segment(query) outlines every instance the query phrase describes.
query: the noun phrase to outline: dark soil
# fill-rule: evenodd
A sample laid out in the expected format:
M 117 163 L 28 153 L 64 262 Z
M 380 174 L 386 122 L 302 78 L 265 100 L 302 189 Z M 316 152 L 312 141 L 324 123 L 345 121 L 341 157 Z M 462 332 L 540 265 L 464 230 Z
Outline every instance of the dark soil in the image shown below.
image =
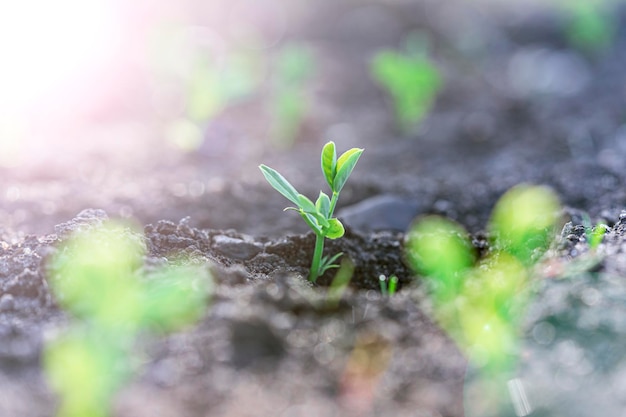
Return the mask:
M 468 402 L 481 402 L 481 395 L 464 397 L 467 358 L 435 321 L 421 279 L 404 264 L 403 236 L 416 216 L 434 213 L 456 220 L 471 232 L 479 246 L 492 209 L 502 193 L 520 182 L 550 185 L 563 202 L 563 233 L 534 273 L 535 295 L 525 319 L 524 348 L 518 375 L 528 390 L 533 416 L 621 416 L 626 396 L 626 198 L 626 74 L 626 25 L 620 25 L 614 43 L 605 51 L 589 54 L 570 47 L 564 34 L 564 17 L 552 10 L 524 5 L 507 7 L 458 1 L 415 1 L 375 2 L 324 0 L 296 6 L 276 44 L 299 41 L 313 48 L 319 67 L 309 92 L 312 105 L 297 143 L 288 151 L 274 149 L 262 124 L 263 100 L 258 96 L 229 108 L 207 126 L 202 148 L 185 153 L 162 141 L 156 127 L 134 131 L 130 143 L 115 129 L 130 120 L 122 110 L 91 117 L 105 133 L 65 148 L 33 142 L 33 155 L 18 166 L 1 167 L 0 234 L 0 417 L 50 417 L 58 401 L 47 386 L 40 363 L 43 345 L 68 326 L 68 316 L 58 306 L 49 286 L 46 263 L 73 232 L 98 226 L 107 218 L 131 219 L 144 227 L 147 269 L 182 259 L 210 270 L 216 284 L 205 315 L 198 324 L 169 336 L 142 341 L 142 371 L 115 397 L 114 416 L 467 416 Z M 348 228 L 344 238 L 326 243 L 327 254 L 341 252 L 356 265 L 350 286 L 337 303 L 329 301 L 327 287 L 334 275 L 330 271 L 314 286 L 306 281 L 315 238 L 296 214 L 282 211 L 287 202 L 265 183 L 257 167 L 261 162 L 280 170 L 302 193 L 314 197 L 325 183 L 319 170 L 319 150 L 327 140 L 335 140 L 340 151 L 356 146 L 366 149 L 342 195 L 337 212 Z M 380 47 L 397 47 L 407 33 L 417 29 L 429 34 L 433 57 L 447 84 L 421 127 L 405 135 L 396 130 L 387 100 L 367 74 L 367 62 Z M 596 251 L 590 251 L 582 224 L 586 216 L 611 228 Z M 380 274 L 400 277 L 400 292 L 383 298 L 377 285 Z M 214 11 L 208 6 L 194 17 L 199 25 Z M 132 117 L 146 114 L 148 105 L 139 99 Z M 626 23 L 626 12 L 616 9 L 619 23 Z M 357 352 L 365 357 L 358 367 L 353 365 Z M 90 136 L 95 131 L 85 130 L 75 136 Z

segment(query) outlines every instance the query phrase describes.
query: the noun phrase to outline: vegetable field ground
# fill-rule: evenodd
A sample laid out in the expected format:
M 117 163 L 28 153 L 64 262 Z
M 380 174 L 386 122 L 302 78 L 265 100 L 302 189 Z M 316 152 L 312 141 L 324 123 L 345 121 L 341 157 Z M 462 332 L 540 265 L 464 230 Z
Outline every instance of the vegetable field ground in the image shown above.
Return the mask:
M 100 18 L 69 0 L 63 0 L 46 12 L 57 25 L 38 20 L 35 41 L 0 17 L 0 38 L 16 38 L 15 44 L 0 40 L 12 62 L 0 75 L 0 177 L 0 417 L 263 417 L 364 416 L 466 417 L 511 416 L 552 417 L 623 416 L 626 401 L 626 4 L 609 0 L 588 3 L 469 0 L 264 0 L 123 2 L 92 0 Z M 365 149 L 342 189 L 334 214 L 346 230 L 342 238 L 325 240 L 324 255 L 344 254 L 312 284 L 308 279 L 316 238 L 297 211 L 282 211 L 290 203 L 267 183 L 258 165 L 275 167 L 301 193 L 315 202 L 321 189 L 332 195 L 320 166 L 320 149 L 333 140 L 339 154 L 351 148 Z M 415 229 L 417 221 L 434 216 L 454 225 L 449 232 Z M 506 220 L 539 232 L 512 238 L 498 228 Z M 540 192 L 535 200 L 505 199 L 525 186 Z M 449 235 L 460 241 L 467 259 L 458 262 L 456 246 L 438 246 Z M 32 12 L 0 5 L 0 13 L 20 21 Z M 399 282 L 395 295 L 381 289 L 394 275 Z M 78 43 L 82 34 L 92 47 Z

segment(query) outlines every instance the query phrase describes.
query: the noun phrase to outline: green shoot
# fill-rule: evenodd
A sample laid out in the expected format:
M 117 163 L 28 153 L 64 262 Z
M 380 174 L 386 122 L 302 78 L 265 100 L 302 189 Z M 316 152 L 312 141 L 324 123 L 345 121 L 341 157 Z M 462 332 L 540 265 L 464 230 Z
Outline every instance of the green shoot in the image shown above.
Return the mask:
M 132 376 L 132 346 L 138 336 L 147 332 L 161 333 L 176 330 L 199 319 L 205 308 L 209 278 L 205 270 L 195 267 L 175 266 L 160 270 L 144 277 L 140 275 L 145 247 L 139 235 L 129 233 L 125 228 L 109 224 L 104 227 L 80 233 L 72 237 L 69 241 L 50 262 L 50 285 L 57 301 L 72 317 L 69 332 L 46 345 L 42 359 L 48 382 L 61 398 L 58 417 L 106 417 L 111 415 L 111 400 L 122 384 Z
M 594 227 L 591 222 L 590 216 L 586 213 L 583 213 L 582 218 L 582 224 L 585 230 L 585 234 L 590 250 L 595 250 L 599 246 L 603 239 L 605 234 L 609 229 L 607 225 L 599 223 Z
M 570 44 L 585 52 L 591 53 L 600 52 L 607 49 L 613 40 L 617 32 L 618 25 L 618 21 L 615 14 L 611 13 L 611 5 L 609 1 L 602 0 L 600 1 L 566 1 L 562 2 L 562 6 L 566 12 L 567 20 L 565 31 L 566 36 Z
M 597 224 L 594 228 L 587 233 L 588 238 L 588 242 L 590 249 L 594 250 L 599 246 L 603 239 L 605 234 L 608 230 L 608 226 L 601 224 Z
M 353 148 L 347 151 L 337 158 L 334 142 L 330 141 L 323 147 L 321 155 L 321 167 L 325 178 L 332 192 L 331 197 L 321 191 L 315 203 L 305 196 L 301 194 L 277 171 L 265 165 L 258 166 L 268 183 L 277 191 L 295 205 L 295 207 L 288 207 L 284 210 L 293 210 L 298 212 L 316 236 L 315 248 L 309 276 L 310 282 L 315 282 L 326 270 L 339 267 L 334 263 L 342 254 L 322 258 L 325 238 L 336 239 L 344 236 L 344 228 L 342 224 L 333 214 L 341 191 L 362 153 L 363 149 Z
M 385 296 L 393 296 L 397 289 L 397 285 L 399 280 L 396 275 L 391 275 L 388 281 L 385 275 L 381 274 L 379 277 L 379 281 L 381 290 L 381 293 Z
M 370 65 L 370 73 L 374 80 L 385 90 L 392 100 L 393 104 L 396 122 L 400 129 L 405 132 L 418 125 L 429 111 L 433 104 L 435 99 L 443 84 L 442 78 L 438 70 L 423 53 L 416 53 L 412 51 L 404 53 L 393 50 L 383 50 L 376 55 Z
M 554 232 L 553 228 L 556 223 L 559 203 L 557 198 L 549 188 L 529 185 L 519 185 L 508 191 L 498 202 L 493 211 L 490 223 L 490 230 L 493 236 L 493 244 L 496 249 L 505 251 L 516 257 L 525 265 L 530 265 L 536 261 L 536 257 L 546 251 L 553 236 Z

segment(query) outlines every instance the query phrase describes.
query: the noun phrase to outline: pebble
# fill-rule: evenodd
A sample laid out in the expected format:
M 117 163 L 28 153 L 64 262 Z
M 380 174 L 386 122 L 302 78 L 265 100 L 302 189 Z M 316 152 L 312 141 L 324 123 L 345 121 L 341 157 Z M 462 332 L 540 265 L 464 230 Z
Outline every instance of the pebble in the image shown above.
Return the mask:
M 0 311 L 6 311 L 13 310 L 15 305 L 15 301 L 13 295 L 9 294 L 3 294 L 0 298 Z
M 213 246 L 215 250 L 224 256 L 240 260 L 248 260 L 253 258 L 263 250 L 263 246 L 258 243 L 223 235 L 217 235 L 213 237 Z
M 386 230 L 403 232 L 407 230 L 413 220 L 420 213 L 420 205 L 415 201 L 393 195 L 377 195 L 345 208 L 338 212 L 339 219 L 352 229 L 365 232 Z

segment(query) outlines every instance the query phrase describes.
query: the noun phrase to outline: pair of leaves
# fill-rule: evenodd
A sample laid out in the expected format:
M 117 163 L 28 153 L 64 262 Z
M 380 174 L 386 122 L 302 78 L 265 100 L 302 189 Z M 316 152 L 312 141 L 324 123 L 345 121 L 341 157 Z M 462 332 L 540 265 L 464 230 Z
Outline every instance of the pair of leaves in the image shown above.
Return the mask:
M 343 252 L 340 252 L 331 257 L 327 256 L 323 257 L 319 267 L 318 276 L 322 276 L 325 272 L 326 270 L 335 268 L 339 268 L 339 265 L 334 263 L 343 255 Z
M 331 141 L 323 147 L 321 155 L 321 167 L 326 180 L 333 192 L 337 194 L 341 191 L 362 153 L 364 149 L 353 148 L 345 152 L 338 158 L 336 153 L 335 144 Z
M 325 193 L 321 192 L 315 204 L 307 197 L 297 191 L 282 175 L 275 170 L 265 165 L 259 165 L 264 176 L 270 185 L 296 206 L 284 209 L 298 211 L 315 233 L 333 239 L 340 238 L 344 233 L 344 228 L 340 221 L 335 218 L 331 218 L 331 202 L 329 197 Z
M 344 235 L 344 227 L 338 219 L 332 217 L 336 200 L 362 153 L 364 149 L 353 148 L 345 152 L 337 159 L 335 144 L 331 141 L 323 147 L 321 155 L 321 167 L 324 175 L 333 193 L 333 201 L 322 191 L 315 203 L 299 192 L 277 171 L 265 165 L 259 166 L 265 178 L 270 185 L 296 206 L 287 208 L 298 211 L 310 227 L 318 234 L 334 240 Z

